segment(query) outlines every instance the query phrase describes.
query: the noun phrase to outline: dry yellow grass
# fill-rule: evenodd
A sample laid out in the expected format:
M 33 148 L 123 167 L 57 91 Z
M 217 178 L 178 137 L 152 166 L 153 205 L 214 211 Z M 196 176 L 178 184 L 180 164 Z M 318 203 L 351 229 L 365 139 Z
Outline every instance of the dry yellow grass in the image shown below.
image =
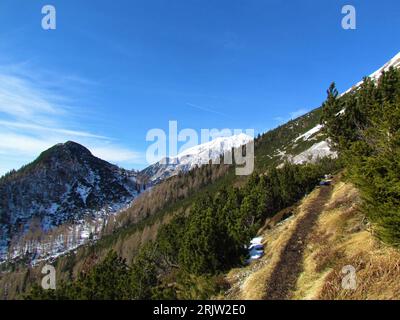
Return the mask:
M 259 300 L 264 297 L 268 282 L 275 267 L 279 261 L 283 250 L 292 233 L 296 227 L 298 221 L 304 214 L 303 206 L 317 197 L 320 191 L 316 190 L 305 198 L 296 210 L 293 216 L 278 224 L 273 229 L 264 229 L 260 236 L 262 235 L 265 254 L 261 259 L 244 268 L 232 270 L 227 276 L 227 280 L 233 287 L 225 298 L 234 299 L 255 300 Z
M 329 199 L 308 237 L 302 263 L 302 271 L 297 280 L 296 287 L 290 295 L 292 299 L 400 299 L 400 251 L 383 244 L 373 236 L 372 228 L 359 208 L 360 201 L 357 190 L 350 183 L 337 182 Z M 294 216 L 273 228 L 262 232 L 266 255 L 260 260 L 245 268 L 232 270 L 227 277 L 233 288 L 226 298 L 241 299 L 261 299 L 265 296 L 265 292 L 275 266 L 279 263 L 283 249 L 294 231 L 297 224 L 301 219 L 304 208 L 320 194 L 316 190 L 305 198 L 297 209 Z M 349 265 L 354 266 L 356 273 L 356 290 L 342 288 L 342 281 L 346 274 L 342 273 L 342 268 Z
M 400 282 L 396 279 L 400 279 L 400 251 L 387 247 L 378 241 L 372 234 L 372 230 L 359 208 L 360 202 L 357 191 L 351 184 L 340 182 L 335 185 L 332 196 L 324 211 L 320 216 L 316 227 L 310 235 L 309 245 L 304 255 L 304 270 L 297 283 L 297 289 L 294 295 L 296 299 L 400 299 Z M 342 281 L 346 274 L 342 272 L 342 268 L 349 265 L 353 266 L 356 272 L 355 274 L 356 286 L 355 290 L 342 288 Z

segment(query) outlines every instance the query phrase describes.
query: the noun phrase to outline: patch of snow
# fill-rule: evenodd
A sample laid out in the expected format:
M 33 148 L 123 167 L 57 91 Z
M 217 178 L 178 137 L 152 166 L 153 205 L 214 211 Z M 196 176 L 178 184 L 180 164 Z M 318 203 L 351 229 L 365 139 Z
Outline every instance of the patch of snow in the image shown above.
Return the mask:
M 312 136 L 318 132 L 323 128 L 323 125 L 319 124 L 313 128 L 305 133 L 301 135 L 294 140 L 294 142 L 296 142 L 301 139 L 306 140 L 307 140 Z
M 335 116 L 337 116 L 341 115 L 345 113 L 345 109 L 343 109 L 339 111 Z
M 13 243 L 10 247 L 8 244 L 9 239 L 0 240 L 0 264 L 25 257 L 31 257 L 30 264 L 33 266 L 43 261 L 51 261 L 72 251 L 92 241 L 96 241 L 100 238 L 102 229 L 107 217 L 115 216 L 133 204 L 130 202 L 125 203 L 115 203 L 94 213 L 94 218 L 90 220 L 79 220 L 73 225 L 67 227 L 61 226 L 62 229 L 58 230 L 51 224 L 50 220 L 42 220 L 42 229 L 43 233 L 39 240 L 29 240 Z M 0 225 L 0 232 L 2 230 Z
M 263 237 L 257 237 L 253 238 L 250 242 L 250 246 L 249 248 L 253 247 L 251 246 L 260 245 L 262 243 Z
M 370 78 L 375 81 L 379 79 L 384 71 L 389 71 L 390 67 L 399 68 L 400 66 L 400 52 L 399 52 L 382 67 L 371 74 L 369 77 Z M 359 87 L 363 82 L 364 81 L 361 81 L 356 84 L 340 95 L 341 96 L 342 96 L 355 89 Z
M 76 189 L 77 192 L 80 196 L 84 204 L 86 205 L 86 201 L 92 189 L 89 187 L 79 184 L 79 185 Z
M 255 237 L 250 241 L 250 245 L 248 248 L 249 254 L 249 258 L 247 259 L 247 263 L 249 263 L 260 258 L 264 255 L 264 248 L 262 244 L 263 237 Z
M 286 155 L 286 151 L 282 151 L 279 149 L 277 149 L 276 152 L 276 156 L 280 157 L 281 158 L 285 157 Z
M 336 158 L 337 154 L 334 150 L 333 152 L 329 146 L 329 142 L 325 140 L 315 144 L 308 149 L 301 153 L 293 157 L 290 161 L 295 164 L 300 164 L 310 162 L 314 162 L 320 158 L 327 157 Z

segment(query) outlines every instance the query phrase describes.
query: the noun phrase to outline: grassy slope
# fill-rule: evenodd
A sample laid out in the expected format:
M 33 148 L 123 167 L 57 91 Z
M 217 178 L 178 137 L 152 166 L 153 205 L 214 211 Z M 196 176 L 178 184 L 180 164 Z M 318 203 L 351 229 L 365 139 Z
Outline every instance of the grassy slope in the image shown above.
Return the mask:
M 304 244 L 304 250 L 300 264 L 300 271 L 293 286 L 285 298 L 298 299 L 398 299 L 400 295 L 400 251 L 386 246 L 378 241 L 373 235 L 373 228 L 368 223 L 359 208 L 360 202 L 357 191 L 352 185 L 338 180 L 334 185 L 331 193 L 308 236 Z M 231 283 L 232 287 L 223 298 L 236 299 L 256 299 L 269 298 L 267 294 L 269 287 L 275 280 L 276 275 L 275 270 L 284 255 L 287 244 L 312 204 L 316 202 L 321 196 L 319 187 L 309 195 L 293 210 L 294 215 L 288 219 L 272 227 L 261 230 L 266 253 L 262 259 L 244 268 L 233 270 L 227 275 L 227 280 Z M 342 280 L 344 276 L 341 269 L 349 264 L 356 268 L 356 290 L 342 289 Z

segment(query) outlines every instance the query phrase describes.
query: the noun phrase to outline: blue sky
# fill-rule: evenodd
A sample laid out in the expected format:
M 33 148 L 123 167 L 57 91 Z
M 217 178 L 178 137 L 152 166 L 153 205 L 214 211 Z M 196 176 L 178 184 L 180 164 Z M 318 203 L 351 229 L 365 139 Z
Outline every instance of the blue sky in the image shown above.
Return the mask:
M 295 0 L 291 1 L 265 0 L 117 0 L 113 1 L 51 0 L 44 1 L 2 0 L 0 4 L 0 174 L 31 161 L 43 150 L 58 142 L 73 140 L 84 144 L 98 156 L 127 168 L 141 169 L 147 165 L 144 154 L 150 143 L 145 140 L 146 134 L 152 128 L 167 129 L 169 120 L 177 120 L 179 129 L 223 128 L 240 129 L 254 128 L 256 132 L 263 132 L 320 105 L 330 81 L 336 81 L 339 89 L 343 91 L 377 69 L 400 50 L 400 4 L 399 0 L 341 1 Z M 41 8 L 48 3 L 54 5 L 57 11 L 57 30 L 44 31 L 41 27 Z M 343 30 L 341 26 L 341 8 L 346 4 L 353 4 L 357 11 L 357 30 Z

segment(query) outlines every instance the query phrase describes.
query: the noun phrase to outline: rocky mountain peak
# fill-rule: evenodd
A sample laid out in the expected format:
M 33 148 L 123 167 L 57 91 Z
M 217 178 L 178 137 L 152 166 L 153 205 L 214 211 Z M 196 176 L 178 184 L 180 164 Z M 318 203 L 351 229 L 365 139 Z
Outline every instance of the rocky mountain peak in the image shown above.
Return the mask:
M 47 231 L 66 222 L 77 223 L 85 219 L 97 219 L 124 208 L 135 198 L 140 191 L 140 187 L 136 180 L 136 173 L 124 170 L 92 155 L 88 149 L 73 141 L 69 141 L 54 146 L 43 152 L 36 160 L 17 171 L 11 173 L 0 180 L 0 215 L 1 219 L 0 246 L 4 249 L 10 241 L 23 237 L 28 232 L 32 232 L 32 222 L 43 231 Z

